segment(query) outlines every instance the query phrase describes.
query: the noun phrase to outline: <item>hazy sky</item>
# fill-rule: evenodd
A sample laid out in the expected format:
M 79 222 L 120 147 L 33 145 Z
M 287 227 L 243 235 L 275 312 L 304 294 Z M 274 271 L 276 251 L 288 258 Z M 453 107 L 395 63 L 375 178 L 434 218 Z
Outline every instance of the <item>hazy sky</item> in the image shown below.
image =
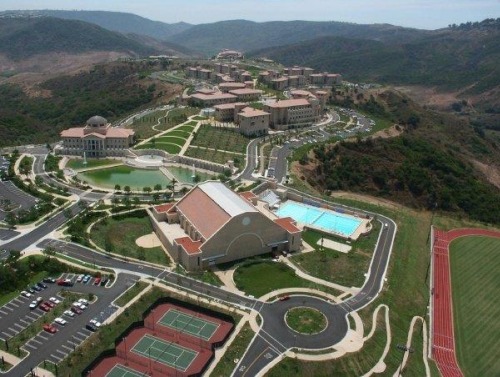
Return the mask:
M 430 29 L 445 27 L 449 24 L 500 17 L 500 0 L 144 0 L 140 1 L 118 0 L 0 0 L 0 10 L 31 9 L 99 10 L 118 11 L 132 13 L 151 19 L 171 23 L 182 21 L 195 24 L 234 19 L 244 19 L 256 21 L 285 20 L 342 21 L 360 23 L 390 23 L 396 25 Z

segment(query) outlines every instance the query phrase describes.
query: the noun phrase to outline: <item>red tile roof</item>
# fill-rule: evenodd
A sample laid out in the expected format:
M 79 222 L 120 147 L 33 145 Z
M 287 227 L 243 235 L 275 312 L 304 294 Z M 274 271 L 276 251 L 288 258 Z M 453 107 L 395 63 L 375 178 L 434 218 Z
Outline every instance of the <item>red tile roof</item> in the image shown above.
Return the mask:
M 243 192 L 239 193 L 240 196 L 249 201 L 254 198 L 257 198 L 257 196 L 253 193 L 250 191 L 245 191 L 247 192 Z
M 274 222 L 290 233 L 294 233 L 301 232 L 301 230 L 295 225 L 295 221 L 290 217 L 287 217 L 283 218 L 275 219 Z
M 176 203 L 165 203 L 167 204 L 162 204 L 154 207 L 155 211 L 158 213 L 168 212 L 175 204 Z
M 194 241 L 189 237 L 181 237 L 183 238 L 178 238 L 174 240 L 174 241 L 184 249 L 187 254 L 195 254 L 200 252 L 200 248 L 203 242 L 199 241 Z
M 203 190 L 197 187 L 190 192 L 180 201 L 178 203 L 176 207 L 200 233 L 205 239 L 208 239 L 230 219 L 230 215 L 226 212 L 209 197 Z

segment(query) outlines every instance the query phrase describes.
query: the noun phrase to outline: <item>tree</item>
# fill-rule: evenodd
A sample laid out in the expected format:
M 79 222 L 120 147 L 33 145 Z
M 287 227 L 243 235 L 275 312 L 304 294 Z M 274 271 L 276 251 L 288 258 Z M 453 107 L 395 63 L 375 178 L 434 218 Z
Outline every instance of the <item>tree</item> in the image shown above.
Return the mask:
M 116 197 L 113 197 L 112 201 L 113 207 L 116 207 L 119 203 L 120 202 L 119 198 L 115 196 Z
M 154 193 L 153 195 L 153 199 L 156 203 L 159 199 L 160 197 L 160 194 L 158 193 Z
M 141 205 L 140 204 L 140 199 L 137 197 L 133 197 L 133 202 L 135 206 Z
M 151 193 L 152 190 L 151 187 L 147 186 L 145 187 L 143 187 L 143 192 L 145 192 L 147 194 Z
M 42 250 L 42 253 L 49 259 L 56 254 L 56 251 L 53 247 L 49 246 Z
M 172 193 L 172 198 L 176 197 L 175 196 L 175 185 L 179 182 L 174 178 L 172 178 L 172 179 L 169 186 L 167 186 L 171 189 Z
M 154 186 L 154 190 L 156 191 L 160 191 L 162 189 L 162 185 L 161 184 L 157 184 Z
M 131 190 L 130 186 L 126 185 L 125 187 L 124 185 L 124 190 L 127 195 L 129 194 Z
M 122 187 L 118 184 L 115 184 L 114 189 L 115 191 L 119 191 L 121 188 Z

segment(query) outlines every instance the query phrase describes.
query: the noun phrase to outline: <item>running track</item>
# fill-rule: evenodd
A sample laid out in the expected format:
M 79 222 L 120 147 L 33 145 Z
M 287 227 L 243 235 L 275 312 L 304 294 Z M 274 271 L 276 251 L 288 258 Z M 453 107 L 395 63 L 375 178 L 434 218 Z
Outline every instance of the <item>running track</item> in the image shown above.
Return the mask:
M 460 369 L 456 358 L 453 328 L 453 312 L 451 292 L 450 266 L 449 259 L 449 245 L 451 241 L 459 237 L 476 235 L 481 236 L 497 237 L 500 238 L 500 232 L 481 229 L 465 228 L 467 229 L 457 229 L 446 232 L 434 228 L 433 253 L 433 307 L 432 330 L 432 357 L 436 362 L 443 377 L 463 377 L 463 373 Z

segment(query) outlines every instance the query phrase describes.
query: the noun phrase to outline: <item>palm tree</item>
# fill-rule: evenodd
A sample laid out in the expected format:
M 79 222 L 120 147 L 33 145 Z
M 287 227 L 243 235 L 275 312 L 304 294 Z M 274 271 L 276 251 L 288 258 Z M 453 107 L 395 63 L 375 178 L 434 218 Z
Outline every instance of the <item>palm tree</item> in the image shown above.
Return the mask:
M 176 197 L 175 196 L 175 186 L 177 182 L 178 184 L 178 181 L 174 178 L 173 177 L 170 183 L 169 188 L 171 189 L 172 193 L 172 198 Z

